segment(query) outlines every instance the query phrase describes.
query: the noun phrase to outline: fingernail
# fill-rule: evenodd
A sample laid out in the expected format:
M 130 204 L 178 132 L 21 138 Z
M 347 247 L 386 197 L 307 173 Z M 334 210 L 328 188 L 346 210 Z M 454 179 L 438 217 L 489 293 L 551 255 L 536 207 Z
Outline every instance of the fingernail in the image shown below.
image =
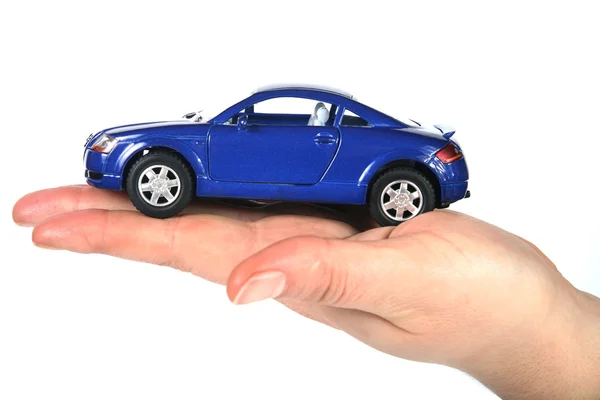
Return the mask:
M 34 224 L 26 222 L 19 221 L 15 221 L 15 223 L 17 226 L 24 227 L 33 227 L 34 225 Z
M 285 288 L 286 282 L 285 276 L 282 272 L 276 271 L 271 272 L 265 272 L 252 276 L 241 288 L 233 302 L 235 304 L 247 304 L 264 300 L 279 297 Z
M 39 248 L 49 250 L 59 250 L 59 248 L 44 244 L 33 242 L 34 245 Z

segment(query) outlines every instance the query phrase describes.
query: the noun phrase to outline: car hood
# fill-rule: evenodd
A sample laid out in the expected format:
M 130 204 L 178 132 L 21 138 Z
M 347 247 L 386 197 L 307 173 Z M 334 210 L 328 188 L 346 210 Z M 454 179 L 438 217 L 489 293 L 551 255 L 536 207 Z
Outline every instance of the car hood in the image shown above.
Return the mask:
M 111 136 L 116 137 L 124 136 L 137 131 L 155 128 L 165 128 L 176 127 L 181 125 L 190 126 L 196 126 L 200 124 L 184 120 L 179 121 L 164 121 L 145 123 L 132 124 L 115 127 L 107 129 L 101 132 L 102 133 L 107 134 Z

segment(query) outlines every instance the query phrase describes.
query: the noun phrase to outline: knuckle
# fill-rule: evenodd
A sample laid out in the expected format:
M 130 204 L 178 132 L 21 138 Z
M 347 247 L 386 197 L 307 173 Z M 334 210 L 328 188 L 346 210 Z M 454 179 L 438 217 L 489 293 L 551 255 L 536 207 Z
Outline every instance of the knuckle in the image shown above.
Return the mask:
M 161 257 L 154 263 L 161 266 L 169 266 L 184 272 L 190 272 L 192 269 L 188 263 L 184 262 L 183 255 L 183 251 L 181 243 L 181 235 L 183 216 L 177 216 L 162 222 L 166 224 L 164 243 L 165 241 L 165 251 L 161 253 Z
M 108 242 L 108 228 L 110 224 L 110 214 L 105 210 L 101 210 L 96 217 L 98 219 L 97 223 L 87 224 L 82 224 L 83 228 L 79 231 L 83 244 L 83 253 L 105 253 L 109 251 L 110 245 Z M 93 229 L 94 226 L 97 229 Z
M 89 192 L 87 191 L 88 187 L 84 187 L 82 186 L 80 187 L 76 187 L 75 190 L 75 196 L 73 197 L 73 201 L 71 206 L 71 210 L 74 211 L 79 210 L 83 202 L 84 196 L 86 196 Z

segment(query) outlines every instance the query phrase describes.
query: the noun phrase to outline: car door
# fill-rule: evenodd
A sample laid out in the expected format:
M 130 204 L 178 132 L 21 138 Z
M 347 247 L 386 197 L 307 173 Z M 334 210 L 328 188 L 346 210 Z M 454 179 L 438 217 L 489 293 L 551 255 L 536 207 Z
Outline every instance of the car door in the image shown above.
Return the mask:
M 309 185 L 316 184 L 326 172 L 336 153 L 340 137 L 338 129 L 331 126 L 292 126 L 249 123 L 245 126 L 216 124 L 209 131 L 208 151 L 209 159 L 209 173 L 212 180 L 246 183 L 259 183 Z

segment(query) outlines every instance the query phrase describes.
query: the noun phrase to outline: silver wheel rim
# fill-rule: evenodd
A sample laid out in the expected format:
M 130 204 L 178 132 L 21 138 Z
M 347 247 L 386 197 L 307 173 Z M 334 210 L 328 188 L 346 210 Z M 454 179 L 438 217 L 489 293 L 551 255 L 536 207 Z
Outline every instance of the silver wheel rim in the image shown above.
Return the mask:
M 421 212 L 423 205 L 423 198 L 422 193 L 418 186 L 411 182 L 406 180 L 397 180 L 387 185 L 383 191 L 380 198 L 380 204 L 383 211 L 387 217 L 395 221 L 405 221 L 413 218 Z
M 162 165 L 153 165 L 144 170 L 138 180 L 138 190 L 142 198 L 147 203 L 155 207 L 164 207 L 169 205 L 176 201 L 180 194 L 181 190 L 181 182 L 176 172 L 168 166 Z

